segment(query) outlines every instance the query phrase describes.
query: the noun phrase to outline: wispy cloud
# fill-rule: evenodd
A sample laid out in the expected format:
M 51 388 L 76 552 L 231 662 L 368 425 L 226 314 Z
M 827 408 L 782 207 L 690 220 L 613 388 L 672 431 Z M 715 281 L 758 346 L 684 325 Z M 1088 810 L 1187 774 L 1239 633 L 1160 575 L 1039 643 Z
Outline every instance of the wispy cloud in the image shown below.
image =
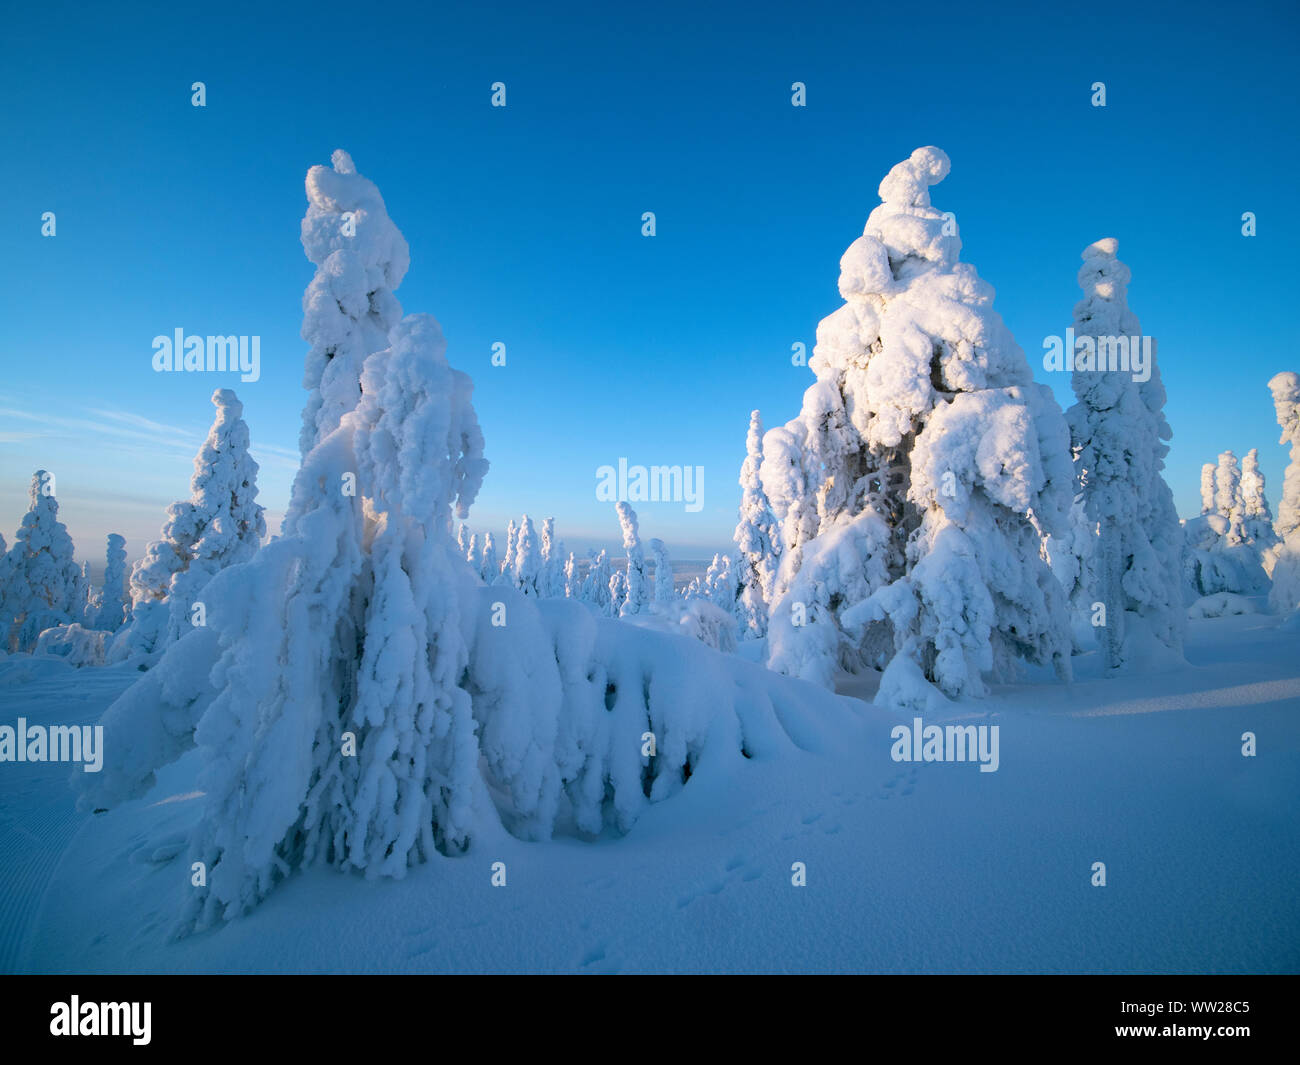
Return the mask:
M 16 419 L 26 423 L 34 423 L 48 430 L 59 430 L 63 436 L 72 433 L 148 443 L 151 447 L 185 451 L 193 455 L 202 439 L 203 434 L 162 426 L 142 418 L 139 420 L 157 428 L 128 427 L 129 417 L 122 417 L 123 424 L 100 420 L 62 417 L 42 411 L 26 411 L 13 408 L 0 408 L 0 419 Z M 47 433 L 28 433 L 28 437 L 53 434 Z
M 299 468 L 301 461 L 301 455 L 297 449 L 290 449 L 270 444 L 254 442 L 250 443 L 250 452 L 255 460 L 263 467 L 273 467 L 288 471 L 295 471 Z
M 264 452 L 269 455 L 291 459 L 297 464 L 301 457 L 300 451 L 296 448 L 286 448 L 271 444 L 254 442 L 250 446 L 251 450 Z
M 118 410 L 91 409 L 90 413 L 156 433 L 164 433 L 189 440 L 193 438 L 193 431 L 163 424 L 130 412 Z

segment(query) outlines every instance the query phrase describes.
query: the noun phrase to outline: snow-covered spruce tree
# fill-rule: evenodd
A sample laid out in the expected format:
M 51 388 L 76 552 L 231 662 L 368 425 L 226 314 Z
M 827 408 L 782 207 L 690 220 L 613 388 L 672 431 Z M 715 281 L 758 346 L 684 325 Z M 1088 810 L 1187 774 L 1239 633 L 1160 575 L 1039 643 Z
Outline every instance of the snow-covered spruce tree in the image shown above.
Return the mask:
M 564 565 L 562 577 L 563 596 L 572 599 L 580 599 L 582 595 L 582 582 L 575 554 L 570 551 Z
M 1284 472 L 1282 495 L 1275 525 L 1275 533 L 1281 540 L 1288 541 L 1300 527 L 1300 374 L 1288 371 L 1277 374 L 1268 383 L 1273 396 L 1277 419 L 1282 431 L 1279 442 L 1290 447 L 1289 462 Z
M 83 611 L 85 623 L 93 628 L 95 620 L 99 614 L 103 598 L 103 589 L 94 586 L 90 575 L 88 562 L 83 562 L 81 568 L 81 583 L 85 590 L 85 598 L 83 606 Z
M 1226 539 L 1227 546 L 1234 546 L 1245 542 L 1246 536 L 1243 523 L 1244 515 L 1244 504 L 1241 489 L 1241 480 L 1237 457 L 1229 450 L 1219 454 L 1215 481 L 1216 487 L 1215 499 L 1217 512 L 1228 520 Z
M 526 595 L 536 597 L 542 595 L 541 582 L 544 575 L 543 559 L 536 530 L 531 518 L 524 514 L 517 535 L 513 571 L 515 587 Z
M 1217 466 L 1212 463 L 1204 463 L 1201 472 L 1200 489 L 1202 506 L 1201 513 L 1206 514 L 1216 512 L 1216 496 L 1217 492 L 1216 477 Z
M 54 491 L 54 478 L 47 471 L 38 470 L 33 475 L 29 490 L 29 508 L 6 555 L 7 603 L 3 620 L 9 623 L 4 634 L 7 650 L 31 651 L 43 629 L 79 622 L 84 612 L 84 593 L 80 568 L 74 560 L 74 546 L 65 526 L 58 519 L 58 504 Z
M 651 555 L 654 565 L 654 602 L 664 607 L 674 601 L 673 578 L 671 564 L 668 551 L 662 540 L 654 537 L 650 542 Z
M 300 232 L 304 251 L 317 270 L 303 298 L 303 336 L 312 346 L 306 358 L 302 443 L 306 452 L 274 552 L 261 572 L 273 586 L 256 590 L 260 613 L 250 615 L 249 633 L 262 633 L 270 654 L 290 637 L 279 626 L 293 618 L 292 653 L 283 662 L 306 672 L 293 680 L 290 706 L 335 721 L 323 708 L 354 684 L 355 658 L 339 648 L 355 647 L 364 528 L 354 488 L 357 473 L 349 434 L 335 435 L 346 404 L 359 402 L 364 343 L 387 348 L 386 315 L 399 312 L 389 290 L 399 282 L 409 261 L 404 239 L 389 220 L 375 186 L 356 172 L 346 152 L 335 152 L 333 169 L 313 166 L 305 178 L 308 207 Z M 105 737 L 119 753 L 102 771 L 78 781 L 84 807 L 108 806 L 143 793 L 154 781 L 154 771 L 194 745 L 196 726 L 224 682 L 208 680 L 221 652 L 211 609 L 205 626 L 185 632 L 147 676 L 123 694 L 104 714 Z M 151 546 L 132 574 L 133 615 L 114 641 L 110 661 L 133 639 L 139 639 L 144 605 L 163 622 L 152 626 L 155 638 L 164 631 L 172 576 L 183 568 L 198 541 L 193 501 L 173 505 L 161 540 Z M 225 581 L 204 597 L 215 606 Z M 226 441 L 242 439 L 226 419 Z M 254 727 L 256 712 L 249 706 L 244 725 Z M 320 752 L 311 763 L 319 769 L 327 756 Z M 243 584 L 228 594 L 244 594 Z
M 625 612 L 629 591 L 628 582 L 622 570 L 614 570 L 611 574 L 608 581 L 608 594 L 609 598 L 608 615 L 614 617 L 621 617 Z
M 300 447 L 304 456 L 337 427 L 343 414 L 356 408 L 362 363 L 371 353 L 387 348 L 389 331 L 401 318 L 401 307 L 393 293 L 399 287 L 409 267 L 409 247 L 389 217 L 382 197 L 374 183 L 358 174 L 349 153 L 340 150 L 333 153 L 332 167 L 312 166 L 306 182 L 309 205 L 301 227 L 301 241 L 309 259 L 318 268 L 303 297 L 304 318 L 301 336 L 311 347 L 306 359 L 303 383 L 309 394 L 303 413 Z
M 1146 639 L 1138 630 L 1142 628 L 1173 653 L 1180 656 L 1186 617 L 1181 590 L 1183 536 L 1170 491 L 1161 474 L 1171 434 L 1163 413 L 1165 395 L 1153 346 L 1149 379 L 1138 383 L 1132 371 L 1104 368 L 1098 338 L 1139 337 L 1142 328 L 1125 301 L 1130 269 L 1116 258 L 1117 242 L 1108 237 L 1085 248 L 1078 278 L 1085 297 L 1075 307 L 1074 322 L 1077 350 L 1072 385 L 1078 401 L 1067 412 L 1086 515 L 1098 525 L 1096 599 L 1106 606 L 1105 624 L 1097 633 L 1107 666 L 1113 669 L 1135 662 Z
M 243 405 L 232 390 L 218 388 L 210 398 L 217 410 L 215 420 L 194 462 L 195 471 L 191 483 L 192 540 L 188 564 L 172 578 L 169 597 L 169 639 L 175 639 L 191 629 L 192 609 L 213 575 L 230 565 L 247 560 L 257 551 L 267 532 L 263 507 L 256 502 L 258 465 L 250 455 L 250 431 L 242 417 Z
M 471 608 L 475 582 L 451 535 L 451 519 L 465 516 L 486 469 L 467 376 L 447 367 L 441 330 L 429 316 L 415 314 L 393 329 L 393 347 L 365 361 L 357 410 L 343 416 L 338 430 L 310 452 L 295 488 L 294 522 L 268 559 L 231 570 L 211 615 L 221 636 L 220 690 L 195 735 L 206 761 L 201 780 L 208 804 L 193 853 L 209 869 L 207 889 L 196 892 L 187 919 L 200 927 L 251 907 L 286 871 L 319 858 L 373 875 L 402 876 L 408 865 L 462 844 L 468 833 L 477 756 L 469 695 L 456 685 L 469 659 L 460 611 Z M 361 506 L 334 500 L 339 460 L 354 460 Z M 300 663 L 316 679 L 294 678 L 302 690 L 286 696 L 285 663 Z M 343 586 L 337 581 L 340 534 L 356 564 Z M 263 739 L 272 729 L 289 729 L 287 746 Z
M 515 586 L 516 582 L 514 570 L 518 545 L 519 529 L 512 517 L 508 523 L 506 543 L 506 547 L 501 570 L 496 582 L 504 585 Z
M 243 406 L 231 389 L 217 389 L 210 398 L 216 409 L 215 419 L 194 460 L 190 499 L 170 505 L 158 540 L 151 542 L 133 569 L 130 580 L 132 607 L 130 623 L 115 637 L 108 657 L 115 662 L 137 654 L 152 655 L 193 628 L 194 606 L 211 577 L 224 567 L 245 560 L 255 552 L 266 532 L 264 509 L 255 502 L 258 465 L 251 457 L 249 428 L 242 418 Z
M 1214 492 L 1212 509 L 1184 523 L 1185 548 L 1184 568 L 1192 599 L 1223 593 L 1251 595 L 1265 591 L 1272 554 L 1266 550 L 1272 537 L 1266 537 L 1264 549 L 1256 542 L 1247 526 L 1247 511 L 1244 494 L 1245 480 L 1233 451 L 1220 454 L 1216 467 L 1212 467 Z M 1257 465 L 1251 474 L 1252 491 L 1257 490 L 1259 476 Z
M 1283 488 L 1274 530 L 1279 542 L 1272 550 L 1272 586 L 1269 598 L 1270 607 L 1277 613 L 1290 614 L 1300 609 L 1300 374 L 1289 371 L 1277 374 L 1269 381 L 1281 434 L 1279 442 L 1290 447 L 1289 463 L 1284 473 Z
M 1267 553 L 1278 542 L 1273 526 L 1273 517 L 1266 495 L 1265 477 L 1259 466 L 1257 448 L 1252 448 L 1242 460 L 1241 488 L 1243 503 L 1243 525 L 1247 539 L 1255 544 L 1262 554 Z
M 739 551 L 739 571 L 735 610 L 742 638 L 757 638 L 767 634 L 768 604 L 773 593 L 779 561 L 780 538 L 776 520 L 761 481 L 763 427 L 759 410 L 753 410 L 751 415 L 746 444 L 746 456 L 739 475 L 742 494 L 738 523 L 732 537 Z
M 645 570 L 644 552 L 639 534 L 637 516 L 627 503 L 621 501 L 615 504 L 623 536 L 623 544 L 627 559 L 627 568 L 625 578 L 626 596 L 620 604 L 618 611 L 619 617 L 648 611 L 649 592 Z
M 129 598 L 127 590 L 125 539 L 119 534 L 111 533 L 107 536 L 105 576 L 92 628 L 112 633 L 121 628 L 129 611 Z
M 418 315 L 394 330 L 392 347 L 374 354 L 351 389 L 336 379 L 338 390 L 361 398 L 303 458 L 281 536 L 246 564 L 230 566 L 213 580 L 208 626 L 173 644 L 154 672 L 104 716 L 109 735 L 133 737 L 132 757 L 117 760 L 106 780 L 82 785 L 86 804 L 136 795 L 150 784 L 153 769 L 196 741 L 203 754 L 206 809 L 192 846 L 209 873 L 207 885 L 192 895 L 184 925 L 196 927 L 243 911 L 293 868 L 320 859 L 376 875 L 400 875 L 408 862 L 463 842 L 476 754 L 468 694 L 455 686 L 467 661 L 459 610 L 474 607 L 475 578 L 454 546 L 452 516 L 463 519 L 486 468 L 467 377 L 447 367 L 437 323 Z M 303 242 L 308 249 L 334 231 L 339 218 L 310 211 Z M 353 236 L 359 243 L 392 238 L 381 225 L 373 233 L 361 219 Z M 150 706 L 163 709 L 164 729 L 141 728 Z M 194 681 L 210 660 L 215 696 Z M 321 176 L 315 167 L 308 179 L 309 196 Z
M 484 537 L 481 560 L 479 567 L 480 574 L 485 583 L 490 585 L 495 583 L 500 574 L 500 567 L 497 557 L 495 541 L 492 532 L 487 532 Z
M 611 568 L 607 552 L 602 549 L 589 566 L 587 574 L 583 582 L 581 598 L 596 608 L 602 614 L 608 616 L 610 604 Z
M 547 564 L 550 574 L 549 586 L 550 592 L 548 598 L 565 598 L 567 594 L 568 583 L 567 572 L 567 566 L 570 555 L 563 540 L 558 539 L 554 541 L 551 561 Z
M 930 205 L 929 187 L 947 176 L 950 161 L 941 150 L 929 146 L 893 168 L 880 186 L 881 203 L 841 260 L 839 285 L 845 304 L 819 324 L 811 366 L 818 379 L 805 393 L 801 415 L 763 437 L 761 482 L 780 527 L 781 559 L 769 611 L 768 666 L 830 686 L 836 667 L 853 669 L 899 663 L 895 678 L 922 676 L 951 696 L 982 694 L 985 674 L 1006 675 L 1017 659 L 1051 663 L 1068 673 L 1070 648 L 1063 594 L 1040 552 L 1040 534 L 1059 529 L 1069 500 L 1068 432 L 1048 389 L 1035 384 L 1026 358 L 992 307 L 993 289 L 957 257 L 961 245 L 951 218 Z M 903 684 L 882 684 L 882 703 L 911 704 Z
M 462 522 L 458 524 L 457 539 L 457 545 L 463 556 L 467 558 L 471 558 L 470 547 L 470 537 L 467 523 Z
M 93 625 L 93 620 L 98 612 L 101 590 L 94 587 L 90 574 L 89 563 L 83 561 L 80 566 L 77 582 L 76 597 L 80 607 L 74 618 L 74 623 Z
M 730 613 L 734 613 L 737 591 L 734 565 L 730 554 L 716 553 L 706 572 L 703 587 L 704 596 L 709 602 Z
M 541 569 L 538 581 L 539 596 L 546 598 L 555 598 L 564 597 L 564 552 L 563 543 L 555 538 L 553 517 L 543 518 L 541 530 Z

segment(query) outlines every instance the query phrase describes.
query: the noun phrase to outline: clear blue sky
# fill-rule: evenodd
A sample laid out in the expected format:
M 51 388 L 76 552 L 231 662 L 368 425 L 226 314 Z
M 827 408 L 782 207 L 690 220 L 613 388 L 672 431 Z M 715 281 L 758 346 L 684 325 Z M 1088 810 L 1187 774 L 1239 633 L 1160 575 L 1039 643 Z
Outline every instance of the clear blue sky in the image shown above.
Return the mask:
M 639 506 L 643 535 L 662 537 L 678 557 L 698 557 L 730 543 L 748 412 L 758 406 L 769 428 L 795 415 L 811 372 L 790 367 L 790 348 L 838 306 L 838 257 L 861 231 L 883 173 L 921 144 L 945 148 L 954 168 L 933 198 L 960 221 L 965 257 L 997 288 L 997 305 L 1042 379 L 1041 340 L 1070 324 L 1081 249 L 1111 235 L 1134 273 L 1129 302 L 1159 346 L 1174 437 L 1167 475 L 1184 516 L 1197 512 L 1199 466 L 1222 450 L 1258 448 L 1275 505 L 1284 462 L 1266 383 L 1280 369 L 1300 369 L 1292 322 L 1297 300 L 1297 7 L 1292 3 L 1067 6 L 974 4 L 356 5 L 9 5 L 0 42 L 0 122 L 7 158 L 0 172 L 0 363 L 0 527 L 8 538 L 19 522 L 32 469 L 56 471 L 62 512 L 84 558 L 102 559 L 105 532 L 125 533 L 133 558 L 157 531 L 166 503 L 187 496 L 190 461 L 210 421 L 214 374 L 154 374 L 150 340 L 174 329 L 262 337 L 262 380 L 237 384 L 263 471 L 261 500 L 277 517 L 288 497 L 302 397 L 301 293 L 313 273 L 298 241 L 305 171 L 343 146 L 379 188 L 412 249 L 412 269 L 397 294 L 406 312 L 430 311 L 443 323 L 452 362 L 472 375 L 492 468 L 470 524 L 501 531 L 509 514 L 553 515 L 570 548 L 618 540 L 612 507 L 595 499 L 595 467 L 616 461 L 704 466 L 705 508 L 691 515 L 680 503 Z M 506 82 L 508 107 L 489 107 L 492 82 Z M 57 237 L 40 236 L 41 212 L 57 212 Z M 489 366 L 492 342 L 507 343 L 507 367 Z M 206 82 L 207 108 L 190 106 L 190 84 Z M 1240 215 L 1257 212 L 1259 236 L 1242 237 Z M 790 106 L 792 82 L 806 82 L 808 107 Z M 641 236 L 641 212 L 657 213 L 658 236 Z M 1090 106 L 1091 83 L 1106 82 L 1107 107 Z M 1051 381 L 1063 406 L 1072 401 L 1065 377 Z

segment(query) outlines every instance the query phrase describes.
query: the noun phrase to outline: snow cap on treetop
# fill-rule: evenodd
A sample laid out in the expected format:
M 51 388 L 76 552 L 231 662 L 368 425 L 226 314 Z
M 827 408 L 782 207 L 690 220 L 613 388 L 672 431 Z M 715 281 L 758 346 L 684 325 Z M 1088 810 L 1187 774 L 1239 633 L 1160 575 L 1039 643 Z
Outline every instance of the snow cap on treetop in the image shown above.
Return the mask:
M 242 416 L 243 410 L 243 405 L 233 390 L 226 388 L 215 389 L 211 397 L 211 402 L 220 410 L 228 412 L 230 420 L 236 419 Z
M 359 257 L 361 266 L 370 269 L 378 267 L 384 271 L 383 283 L 389 290 L 399 287 L 410 265 L 409 245 L 388 216 L 384 200 L 375 184 L 357 172 L 351 157 L 344 150 L 336 150 L 332 156 L 333 169 L 316 164 L 308 170 L 305 183 L 309 209 L 301 227 L 301 239 L 309 260 L 321 266 L 333 251 L 345 248 Z M 355 231 L 340 224 L 340 215 L 354 214 Z
M 961 245 L 952 216 L 932 208 L 928 189 L 949 174 L 950 162 L 946 154 L 934 146 L 916 149 L 908 159 L 894 166 L 878 188 L 882 203 L 871 212 L 861 238 L 850 247 L 841 261 L 840 293 L 847 301 L 852 296 L 888 295 L 917 274 L 933 268 L 950 272 L 958 262 Z
M 888 205 L 905 208 L 930 206 L 928 187 L 942 181 L 950 171 L 951 163 L 946 153 L 937 147 L 928 146 L 916 149 L 908 159 L 895 165 L 881 183 L 878 190 L 881 200 Z
M 1278 420 L 1283 429 L 1282 444 L 1290 440 L 1290 434 L 1297 430 L 1297 411 L 1300 407 L 1300 375 L 1292 371 L 1284 371 L 1276 375 L 1267 383 L 1273 396 Z

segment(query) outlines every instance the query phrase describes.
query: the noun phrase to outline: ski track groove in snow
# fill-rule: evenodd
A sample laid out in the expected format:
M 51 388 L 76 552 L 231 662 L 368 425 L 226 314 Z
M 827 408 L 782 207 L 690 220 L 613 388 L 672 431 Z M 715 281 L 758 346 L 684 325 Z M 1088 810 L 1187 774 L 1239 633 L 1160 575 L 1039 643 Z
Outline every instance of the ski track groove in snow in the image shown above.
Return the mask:
M 42 909 L 50 883 L 72 839 L 89 815 L 78 814 L 68 780 L 75 767 L 64 763 L 23 763 L 0 765 L 0 973 L 22 972 L 28 968 Z M 46 663 L 36 659 L 26 662 L 10 659 L 12 674 L 0 680 L 0 723 L 13 725 L 22 716 L 32 724 L 83 725 L 93 723 L 119 692 L 135 680 L 138 675 L 117 671 L 86 670 L 75 675 L 80 689 L 70 700 L 65 689 L 58 691 L 59 702 L 51 698 L 51 688 L 71 676 L 61 663 Z M 34 678 L 24 685 L 11 683 L 23 674 Z

